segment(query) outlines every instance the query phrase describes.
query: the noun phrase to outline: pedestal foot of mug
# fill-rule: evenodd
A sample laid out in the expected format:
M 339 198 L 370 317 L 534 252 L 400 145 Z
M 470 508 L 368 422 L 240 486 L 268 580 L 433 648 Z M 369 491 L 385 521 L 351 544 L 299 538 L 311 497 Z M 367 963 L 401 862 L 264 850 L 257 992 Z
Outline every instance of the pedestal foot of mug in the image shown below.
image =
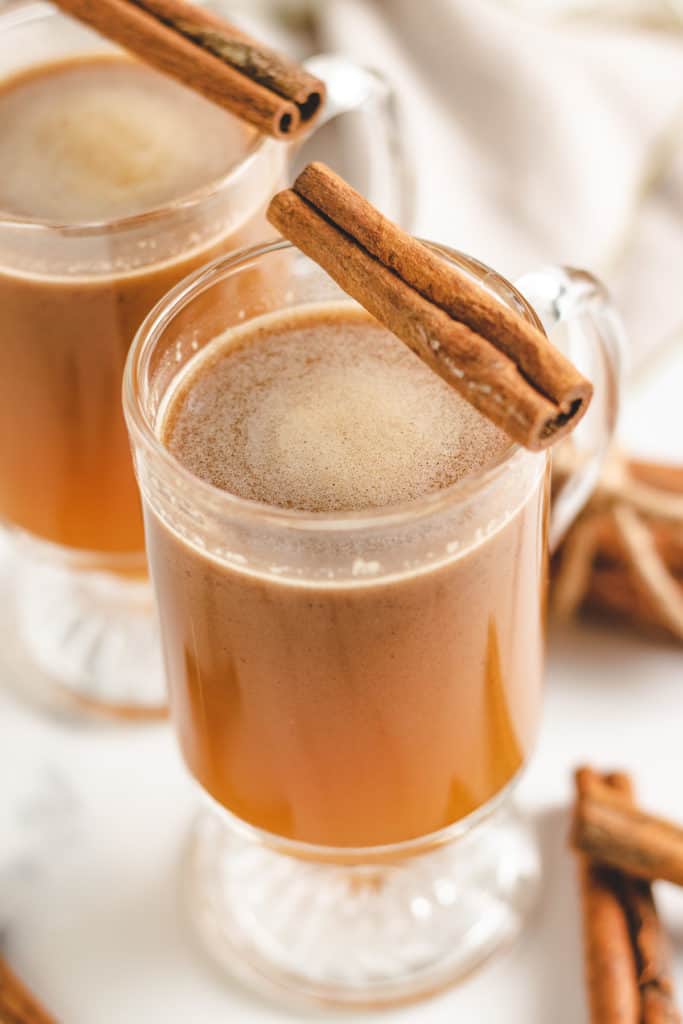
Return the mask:
M 471 971 L 518 934 L 535 903 L 540 883 L 540 859 L 534 831 L 508 798 L 486 817 L 436 847 L 417 852 L 411 843 L 402 856 L 400 846 L 385 860 L 377 851 L 369 851 L 367 863 L 338 863 L 309 860 L 283 853 L 245 835 L 216 813 L 208 812 L 197 821 L 190 844 L 184 880 L 190 917 L 205 949 L 220 966 L 263 995 L 282 1003 L 372 1008 L 412 1001 L 436 993 Z
M 61 562 L 49 556 L 54 549 L 22 537 L 17 544 L 10 543 L 3 552 L 3 567 L 6 617 L 4 659 L 19 688 L 56 708 L 112 718 L 157 718 L 166 714 L 166 697 L 153 597 L 141 556 L 139 568 L 122 564 L 121 570 L 84 563 L 83 559 Z

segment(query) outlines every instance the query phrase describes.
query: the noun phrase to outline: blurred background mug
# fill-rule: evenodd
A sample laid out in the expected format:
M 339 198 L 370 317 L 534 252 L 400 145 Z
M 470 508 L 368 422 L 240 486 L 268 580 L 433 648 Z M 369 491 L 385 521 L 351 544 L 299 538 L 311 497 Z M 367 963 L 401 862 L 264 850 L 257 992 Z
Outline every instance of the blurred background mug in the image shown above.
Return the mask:
M 130 60 L 102 38 L 43 3 L 15 3 L 0 14 L 0 83 L 3 186 L 0 190 L 0 512 L 8 542 L 5 582 L 10 591 L 3 607 L 6 654 L 23 688 L 34 682 L 50 696 L 106 715 L 136 717 L 163 713 L 166 704 L 151 595 L 146 576 L 141 512 L 120 405 L 121 374 L 135 330 L 158 299 L 189 272 L 223 252 L 267 238 L 272 233 L 262 216 L 266 202 L 286 177 L 291 148 L 259 135 L 185 89 Z M 321 55 L 307 65 L 329 85 L 329 100 L 320 122 L 352 111 L 365 146 L 366 189 L 390 215 L 405 220 L 404 170 L 399 153 L 390 92 L 381 77 L 342 58 Z M 170 151 L 160 131 L 177 132 L 176 151 L 194 185 L 161 197 L 149 191 L 168 168 Z M 51 176 L 50 159 L 54 151 L 80 169 L 67 196 Z M 100 75 L 110 92 L 109 107 L 88 106 L 89 75 Z M 91 197 L 92 177 L 107 184 L 107 215 Z M 14 129 L 24 119 L 32 119 L 36 142 L 31 149 Z M 218 177 L 200 168 L 212 158 L 224 161 Z M 212 153 L 218 140 L 233 139 L 234 153 Z M 135 209 L 125 205 L 136 187 Z M 118 110 L 110 98 L 118 91 Z
M 272 995 L 356 1006 L 392 1003 L 432 992 L 476 965 L 519 929 L 538 889 L 539 861 L 534 835 L 510 797 L 535 742 L 541 703 L 548 534 L 555 545 L 591 491 L 616 421 L 621 328 L 599 283 L 585 273 L 553 267 L 525 277 L 519 290 L 472 258 L 435 244 L 432 249 L 536 326 L 545 325 L 596 387 L 593 404 L 572 438 L 576 469 L 549 509 L 549 456 L 508 444 L 492 463 L 448 488 L 400 505 L 346 513 L 304 513 L 240 498 L 195 477 L 164 445 L 165 417 L 203 352 L 225 330 L 250 324 L 266 332 L 277 313 L 358 308 L 318 267 L 287 243 L 281 242 L 221 258 L 180 284 L 146 319 L 130 352 L 124 380 L 124 404 L 144 506 L 149 563 L 158 603 L 172 714 L 185 761 L 210 803 L 194 834 L 187 877 L 190 912 L 211 954 L 226 967 Z

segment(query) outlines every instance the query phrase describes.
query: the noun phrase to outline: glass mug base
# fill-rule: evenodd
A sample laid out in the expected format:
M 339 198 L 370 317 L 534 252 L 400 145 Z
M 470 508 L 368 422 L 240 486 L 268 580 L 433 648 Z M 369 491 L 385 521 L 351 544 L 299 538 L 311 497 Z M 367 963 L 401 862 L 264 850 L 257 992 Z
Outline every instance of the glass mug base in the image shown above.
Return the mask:
M 6 624 L 10 671 L 24 690 L 30 689 L 35 697 L 57 708 L 107 718 L 156 718 L 166 715 L 167 705 L 153 599 L 142 556 L 111 557 L 104 565 L 99 555 L 91 558 L 85 553 L 66 554 L 64 548 L 57 548 L 16 530 L 8 534 L 4 570 L 7 608 L 11 611 Z
M 473 970 L 520 932 L 538 897 L 541 878 L 540 856 L 534 829 L 512 800 L 509 789 L 489 808 L 443 834 L 393 848 L 391 854 L 365 855 L 362 863 L 314 862 L 256 842 L 243 826 L 216 810 L 207 810 L 197 819 L 188 849 L 184 879 L 186 902 L 192 925 L 212 959 L 229 974 L 267 998 L 290 1005 L 371 1008 L 406 1003 L 437 993 Z

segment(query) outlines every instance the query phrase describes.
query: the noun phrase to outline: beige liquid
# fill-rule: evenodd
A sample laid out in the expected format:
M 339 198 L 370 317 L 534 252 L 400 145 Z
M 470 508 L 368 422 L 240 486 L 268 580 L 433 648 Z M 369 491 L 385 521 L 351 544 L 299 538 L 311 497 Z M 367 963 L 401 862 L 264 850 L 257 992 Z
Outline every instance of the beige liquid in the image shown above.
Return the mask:
M 204 350 L 199 368 L 184 382 L 165 421 L 164 436 L 166 445 L 195 475 L 232 494 L 280 507 L 314 512 L 353 511 L 401 503 L 444 488 L 491 462 L 508 445 L 504 435 L 476 412 L 385 328 L 354 309 L 340 313 L 297 314 L 269 318 L 260 329 L 230 332 L 228 339 Z
M 182 277 L 222 251 L 257 241 L 266 231 L 262 212 L 267 196 L 257 194 L 232 217 L 230 229 L 199 232 L 187 214 L 170 244 L 160 241 L 158 224 L 122 231 L 83 232 L 82 242 L 68 242 L 79 253 L 73 265 L 56 256 L 69 239 L 0 227 L 0 517 L 40 537 L 69 547 L 109 553 L 141 552 L 143 545 L 142 522 L 120 402 L 122 368 L 134 333 L 153 305 Z M 40 67 L 0 84 L 0 213 L 73 226 L 139 215 L 202 189 L 221 178 L 244 157 L 254 140 L 253 132 L 214 105 L 145 66 L 120 57 L 93 57 Z
M 151 513 L 148 520 L 148 553 L 158 596 L 172 705 L 187 763 L 202 785 L 222 804 L 247 821 L 282 836 L 333 846 L 388 844 L 434 832 L 481 806 L 511 780 L 528 755 L 537 726 L 542 660 L 542 599 L 545 570 L 545 486 L 542 478 L 498 528 L 460 556 L 375 581 L 300 581 L 235 569 L 203 554 Z M 234 494 L 288 508 L 312 511 L 355 511 L 413 499 L 437 491 L 485 466 L 504 452 L 507 441 L 386 331 L 359 314 L 336 309 L 268 319 L 261 328 L 231 331 L 197 356 L 169 401 L 160 430 L 164 444 L 192 473 Z
M 96 57 L 63 62 L 34 70 L 8 81 L 0 92 L 0 209 L 17 215 L 72 224 L 109 220 L 141 213 L 191 193 L 223 176 L 244 152 L 253 133 L 216 106 L 141 63 L 115 57 Z

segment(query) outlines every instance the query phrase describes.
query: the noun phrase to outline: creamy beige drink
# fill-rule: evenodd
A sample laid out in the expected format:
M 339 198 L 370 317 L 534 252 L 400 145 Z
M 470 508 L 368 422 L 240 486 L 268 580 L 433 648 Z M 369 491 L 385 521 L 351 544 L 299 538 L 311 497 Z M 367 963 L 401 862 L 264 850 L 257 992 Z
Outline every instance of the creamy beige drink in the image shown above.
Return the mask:
M 15 231 L 8 222 L 0 235 L 0 517 L 58 545 L 109 553 L 139 552 L 143 545 L 142 523 L 120 403 L 121 371 L 136 329 L 157 300 L 190 271 L 224 250 L 260 239 L 266 231 L 261 212 L 272 183 L 246 182 L 232 208 L 211 208 L 202 222 L 186 203 L 211 188 L 241 162 L 256 140 L 253 131 L 189 90 L 132 59 L 101 56 L 42 66 L 0 84 L 0 218 L 51 222 L 56 227 L 44 240 L 25 226 Z M 179 203 L 178 212 L 162 221 L 152 211 Z
M 240 818 L 280 835 L 329 846 L 364 846 L 396 842 L 436 831 L 481 806 L 510 781 L 529 754 L 538 719 L 542 656 L 541 595 L 545 569 L 543 476 L 488 529 L 483 508 L 480 539 L 436 563 L 414 566 L 375 581 L 370 571 L 339 583 L 334 576 L 298 581 L 274 564 L 267 574 L 250 570 L 247 543 L 244 570 L 213 557 L 152 511 L 147 522 L 148 553 L 158 599 L 172 703 L 186 760 L 203 787 Z M 506 452 L 509 441 L 416 358 L 400 341 L 360 311 L 333 305 L 266 317 L 224 334 L 194 357 L 169 397 L 157 431 L 164 445 L 190 472 L 225 492 L 272 506 L 313 513 L 355 513 L 412 501 L 436 493 L 492 464 Z

